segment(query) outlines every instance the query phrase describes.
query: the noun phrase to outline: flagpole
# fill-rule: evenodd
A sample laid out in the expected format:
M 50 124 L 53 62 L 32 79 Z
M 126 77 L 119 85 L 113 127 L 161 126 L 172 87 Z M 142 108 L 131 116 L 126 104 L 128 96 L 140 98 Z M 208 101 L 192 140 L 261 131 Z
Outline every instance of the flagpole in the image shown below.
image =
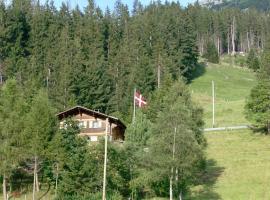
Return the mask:
M 106 176 L 107 170 L 107 152 L 108 146 L 107 148 L 108 144 L 108 136 L 109 122 L 108 118 L 106 118 L 106 122 L 105 137 L 104 155 L 104 166 L 103 171 L 104 169 L 103 174 L 103 187 L 102 196 L 102 200 L 106 200 L 106 178 L 107 174 Z
M 133 111 L 133 125 L 135 123 L 136 111 L 136 104 L 135 97 L 136 93 L 136 89 L 135 87 L 134 92 L 133 98 L 134 102 L 133 101 L 134 105 L 132 106 L 134 106 Z

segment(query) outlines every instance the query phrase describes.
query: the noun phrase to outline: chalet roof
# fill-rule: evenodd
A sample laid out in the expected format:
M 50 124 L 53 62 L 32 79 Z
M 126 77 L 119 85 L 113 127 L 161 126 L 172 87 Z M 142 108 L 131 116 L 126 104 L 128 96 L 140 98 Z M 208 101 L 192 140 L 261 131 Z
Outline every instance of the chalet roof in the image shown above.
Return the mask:
M 117 124 L 117 125 L 123 127 L 121 128 L 126 128 L 125 124 L 119 119 L 115 117 L 107 115 L 103 113 L 93 110 L 87 108 L 82 106 L 76 106 L 74 107 L 69 109 L 65 111 L 61 112 L 57 114 L 58 119 L 61 120 L 68 117 L 73 116 L 80 113 L 84 113 L 98 118 L 106 120 L 104 119 L 108 118 L 109 120 L 109 122 Z

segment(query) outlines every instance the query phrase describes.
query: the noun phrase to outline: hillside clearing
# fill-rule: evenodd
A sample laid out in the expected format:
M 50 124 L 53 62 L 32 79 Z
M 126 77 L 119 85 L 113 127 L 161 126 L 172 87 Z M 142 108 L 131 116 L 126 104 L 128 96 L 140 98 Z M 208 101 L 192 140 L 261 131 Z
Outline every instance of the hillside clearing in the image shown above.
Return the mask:
M 241 200 L 245 199 L 256 200 L 254 199 L 266 200 L 270 199 L 270 192 L 267 187 L 270 183 L 270 171 L 268 170 L 270 166 L 270 136 L 258 135 L 246 130 L 244 131 L 233 131 L 225 132 L 207 133 L 205 134 L 208 142 L 207 155 L 207 169 L 203 179 L 203 184 L 200 185 L 192 189 L 192 193 L 189 199 L 196 200 L 215 200 L 219 199 L 228 200 Z
M 231 126 L 249 124 L 244 115 L 244 107 L 246 99 L 249 94 L 251 89 L 256 83 L 256 78 L 254 73 L 250 71 L 245 68 L 235 67 L 231 67 L 229 64 L 223 63 L 220 65 L 209 64 L 208 66 L 201 66 L 197 73 L 201 75 L 192 81 L 190 88 L 194 101 L 203 107 L 204 111 L 204 115 L 205 127 L 207 128 L 212 126 L 212 90 L 211 85 L 212 79 L 215 83 L 216 101 L 215 108 L 216 112 L 215 113 L 216 120 L 215 127 L 227 126 Z

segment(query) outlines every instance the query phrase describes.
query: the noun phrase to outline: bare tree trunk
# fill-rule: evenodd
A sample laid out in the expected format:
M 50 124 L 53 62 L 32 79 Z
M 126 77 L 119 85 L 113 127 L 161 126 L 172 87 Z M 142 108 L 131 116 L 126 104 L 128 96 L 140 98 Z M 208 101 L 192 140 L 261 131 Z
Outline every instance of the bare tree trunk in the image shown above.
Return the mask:
M 4 173 L 3 178 L 3 185 L 2 183 L 3 189 L 3 200 L 8 200 L 7 195 L 7 190 L 6 189 L 7 185 L 6 180 L 6 176 Z
M 180 191 L 179 198 L 179 200 L 182 200 L 182 191 Z
M 39 170 L 36 170 L 36 180 L 35 178 L 36 182 L 36 191 L 39 192 L 40 190 L 38 178 L 38 172 L 37 171 Z
M 221 54 L 220 49 L 220 37 L 218 36 L 217 40 L 217 44 L 218 54 L 220 55 Z
M 160 58 L 160 54 L 159 52 L 158 59 L 158 63 L 157 76 L 157 87 L 160 88 L 160 84 L 161 80 L 160 75 L 161 77 L 161 71 Z
M 55 196 L 57 196 L 58 187 L 58 183 L 59 171 L 59 166 L 57 162 L 56 167 L 56 177 L 55 190 Z
M 231 40 L 232 44 L 232 54 L 234 57 L 235 53 L 235 49 L 236 51 L 235 44 L 235 28 L 236 30 L 235 25 L 235 17 L 233 17 L 233 20 L 231 28 L 231 38 L 232 42 Z
M 249 32 L 247 32 L 247 41 L 248 53 L 250 50 L 250 43 Z
M 230 55 L 230 29 L 228 30 L 227 39 L 227 47 L 228 55 Z
M 170 200 L 173 200 L 173 187 L 172 186 L 173 178 L 171 174 L 170 181 L 170 192 L 169 190 L 170 194 Z M 173 168 L 171 169 L 172 171 L 173 174 Z
M 270 121 L 267 121 L 267 129 L 269 135 L 270 133 Z
M 33 185 L 33 190 L 32 199 L 35 200 L 36 191 L 37 187 L 36 189 L 37 183 L 37 156 L 35 156 L 34 161 L 34 173 L 33 171 L 34 176 Z

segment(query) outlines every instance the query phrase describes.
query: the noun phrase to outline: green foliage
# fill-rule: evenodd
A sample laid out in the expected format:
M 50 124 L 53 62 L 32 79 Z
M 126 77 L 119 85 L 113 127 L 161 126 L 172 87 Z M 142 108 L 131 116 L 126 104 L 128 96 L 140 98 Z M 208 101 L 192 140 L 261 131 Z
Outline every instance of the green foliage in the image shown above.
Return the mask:
M 269 129 L 270 123 L 269 118 L 270 120 L 269 98 L 270 92 L 269 94 L 270 88 L 270 80 L 259 80 L 258 85 L 254 87 L 251 91 L 251 93 L 246 105 L 246 116 L 253 124 L 255 126 L 260 129 L 263 129 L 264 131 L 269 133 Z
M 51 141 L 56 130 L 56 121 L 55 112 L 50 104 L 46 91 L 41 90 L 36 94 L 35 94 L 32 100 L 29 104 L 31 105 L 30 109 L 26 116 L 24 120 L 25 124 L 25 134 L 27 138 L 29 154 L 33 156 L 40 156 L 42 157 L 47 155 L 47 147 L 49 146 L 49 142 Z
M 207 45 L 206 46 L 206 51 L 204 55 L 202 56 L 208 60 L 208 62 L 215 63 L 219 63 L 219 54 L 217 49 L 215 45 L 212 41 L 208 41 Z
M 147 118 L 146 114 L 143 113 L 142 110 L 138 109 L 136 111 L 136 119 L 135 123 L 133 123 L 129 124 L 125 133 L 125 138 L 126 142 L 130 143 L 130 145 L 134 145 L 142 147 L 146 145 L 146 142 L 149 138 L 149 129 L 150 129 L 152 125 L 150 121 Z
M 147 196 L 168 196 L 168 188 L 169 178 L 171 175 L 171 168 L 174 168 L 174 177 L 179 176 L 179 180 L 174 182 L 174 188 L 176 192 L 185 191 L 185 189 L 192 185 L 195 172 L 200 169 L 203 158 L 203 150 L 205 146 L 205 140 L 202 134 L 201 129 L 203 125 L 202 118 L 202 110 L 191 103 L 191 98 L 187 88 L 183 82 L 178 81 L 169 88 L 168 93 L 161 99 L 159 109 L 153 125 L 149 131 L 149 138 L 145 146 L 142 146 L 136 153 L 140 155 L 137 158 L 137 177 L 131 183 L 133 190 L 138 191 Z M 173 150 L 174 136 L 176 141 L 175 150 L 175 155 L 173 159 Z M 175 175 L 177 169 L 179 175 Z M 143 134 L 147 134 L 146 130 Z
M 0 171 L 1 175 L 6 175 L 8 178 L 11 174 L 12 170 L 14 170 L 19 163 L 25 156 L 24 152 L 25 146 L 25 142 L 23 135 L 25 114 L 27 107 L 22 94 L 21 90 L 14 79 L 10 79 L 1 89 L 0 94 L 0 139 L 1 143 L 0 150 Z
M 270 72 L 270 67 L 269 63 L 270 57 L 270 52 L 269 43 L 268 43 L 264 50 L 262 57 L 262 61 L 261 70 L 259 71 L 258 78 L 258 83 L 252 90 L 250 96 L 247 101 L 246 108 L 246 116 L 253 124 L 256 127 L 263 130 L 265 132 L 270 133 L 270 113 L 269 106 L 270 102 L 268 96 L 269 98 L 270 82 L 269 76 Z
M 248 55 L 247 59 L 246 63 L 247 61 L 247 65 L 250 69 L 254 69 L 252 70 L 256 71 L 260 69 L 260 63 L 258 58 L 258 54 L 257 56 L 256 53 L 254 49 L 251 49 Z
M 79 130 L 77 124 L 71 121 L 67 121 L 66 123 L 67 129 L 61 129 L 55 138 L 54 142 L 55 154 L 55 160 L 59 165 L 60 169 L 59 170 L 60 179 L 58 195 L 58 199 L 74 198 L 83 199 L 87 199 L 91 193 L 97 195 L 102 191 L 104 151 L 104 142 L 102 141 L 97 144 L 94 143 L 90 145 L 87 143 L 86 139 L 78 136 Z M 123 148 L 112 145 L 114 144 L 109 144 L 108 149 L 107 183 L 107 191 L 111 199 L 117 198 L 116 190 L 119 192 L 118 196 L 127 196 L 129 193 L 129 189 L 128 184 L 130 180 L 130 162 L 128 153 Z

